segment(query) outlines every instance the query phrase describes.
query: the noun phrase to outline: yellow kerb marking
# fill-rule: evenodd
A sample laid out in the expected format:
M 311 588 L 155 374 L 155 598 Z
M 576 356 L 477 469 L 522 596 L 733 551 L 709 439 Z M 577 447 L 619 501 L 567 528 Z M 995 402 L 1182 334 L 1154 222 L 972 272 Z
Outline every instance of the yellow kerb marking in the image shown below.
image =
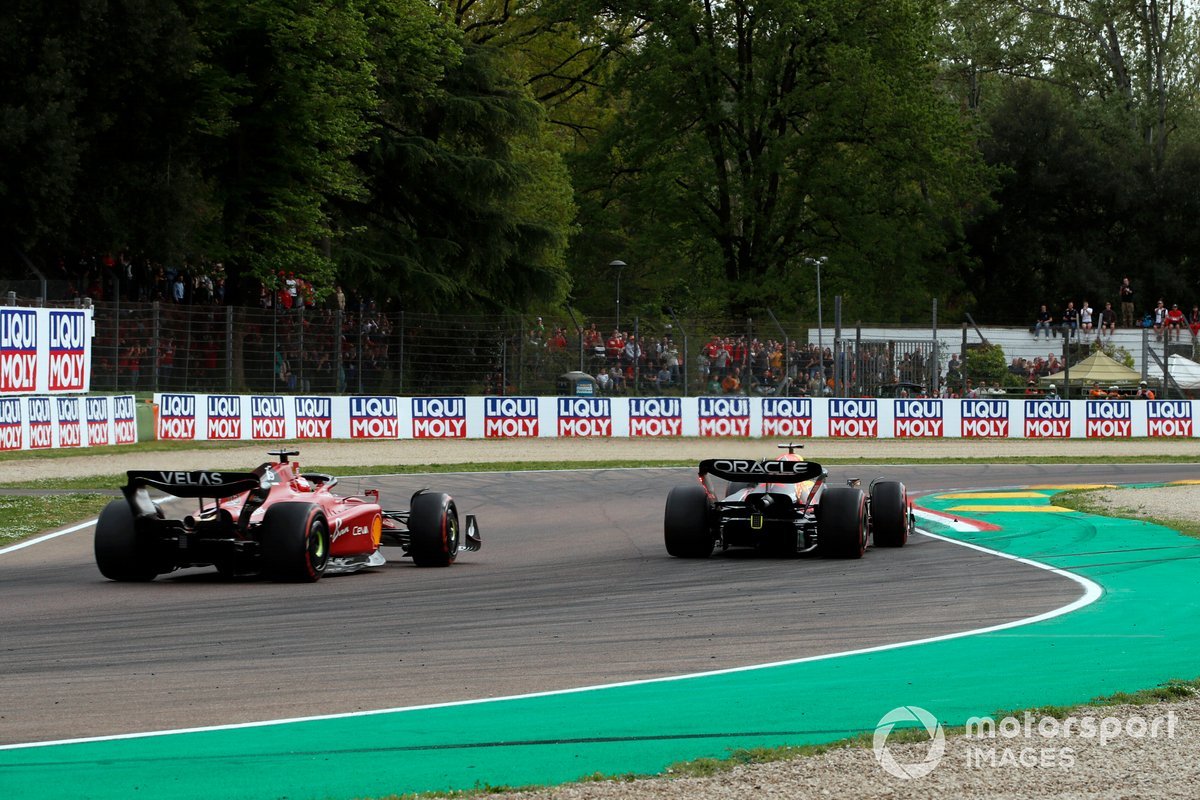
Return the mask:
M 973 504 L 951 507 L 946 511 L 959 512 L 992 513 L 1011 513 L 1068 512 L 1073 510 L 1068 508 L 1050 505 L 1043 506 L 1027 505 L 978 505 Z
M 1041 485 L 1028 487 L 1031 489 L 1052 490 L 1086 490 L 1116 488 L 1114 484 L 1057 484 L 1053 485 Z
M 973 492 L 937 495 L 940 498 L 951 499 L 1041 499 L 1046 497 L 1045 493 L 1024 491 L 1012 491 L 1010 492 Z
M 1187 485 L 1200 485 L 1200 480 L 1194 479 L 1190 479 L 1186 480 L 1182 480 L 1174 481 L 1167 485 L 1178 485 L 1182 486 Z

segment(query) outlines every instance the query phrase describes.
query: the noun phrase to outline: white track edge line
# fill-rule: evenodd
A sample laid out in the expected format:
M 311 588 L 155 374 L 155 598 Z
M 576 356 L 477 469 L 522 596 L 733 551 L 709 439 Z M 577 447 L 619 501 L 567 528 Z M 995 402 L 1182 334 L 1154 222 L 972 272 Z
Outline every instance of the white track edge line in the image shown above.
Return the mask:
M 1025 626 L 1067 614 L 1091 604 L 1102 596 L 1103 588 L 1086 577 L 1040 562 L 920 530 L 925 536 L 1038 568 L 1071 580 L 1083 587 L 1083 594 L 1071 603 L 1036 615 L 1004 623 L 970 630 L 896 643 L 788 660 L 680 675 L 514 695 L 355 712 L 289 718 L 220 725 L 16 744 L 0 745 L 0 751 L 77 744 L 94 743 L 185 734 L 217 732 L 280 725 L 372 716 L 442 708 L 466 706 L 571 694 L 617 688 L 694 679 L 880 652 L 984 634 Z M 977 529 L 969 523 L 947 519 L 915 509 L 915 514 L 964 531 Z

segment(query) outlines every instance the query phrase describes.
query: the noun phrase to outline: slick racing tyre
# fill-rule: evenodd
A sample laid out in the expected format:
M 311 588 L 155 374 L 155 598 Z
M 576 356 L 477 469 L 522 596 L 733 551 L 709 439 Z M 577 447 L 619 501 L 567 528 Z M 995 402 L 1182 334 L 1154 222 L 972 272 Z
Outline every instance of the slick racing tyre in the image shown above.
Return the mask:
M 667 497 L 664 521 L 664 535 L 667 552 L 672 556 L 683 558 L 708 558 L 714 549 L 714 540 L 710 528 L 710 501 L 704 488 L 698 484 L 674 487 Z
M 905 488 L 902 483 L 894 481 L 877 481 L 871 488 L 870 497 L 871 529 L 874 545 L 878 547 L 902 547 L 907 542 L 910 530 L 910 512 Z
M 409 553 L 417 567 L 447 567 L 455 561 L 459 547 L 459 521 L 456 507 L 449 494 L 428 492 L 415 495 L 412 500 L 408 522 L 410 537 Z
M 861 558 L 865 551 L 867 538 L 866 495 L 858 488 L 838 487 L 826 489 L 821 497 L 818 530 L 819 551 L 824 557 L 839 558 Z
M 136 532 L 135 519 L 129 503 L 124 500 L 113 500 L 101 512 L 96 525 L 94 539 L 94 554 L 97 565 L 101 573 L 110 580 L 126 582 L 142 582 L 154 580 L 158 573 L 153 556 L 144 542 L 140 542 Z
M 327 519 L 318 505 L 301 502 L 282 502 L 268 507 L 261 524 L 259 537 L 264 575 L 272 580 L 292 582 L 314 582 L 320 579 L 325 571 L 329 556 L 330 537 Z

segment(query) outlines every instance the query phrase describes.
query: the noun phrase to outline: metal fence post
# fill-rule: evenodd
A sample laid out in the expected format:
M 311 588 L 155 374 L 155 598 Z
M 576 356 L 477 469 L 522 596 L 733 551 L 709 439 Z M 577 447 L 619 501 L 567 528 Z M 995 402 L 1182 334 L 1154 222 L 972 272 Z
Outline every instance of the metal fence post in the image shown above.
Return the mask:
M 161 331 L 160 304 L 157 300 L 152 302 L 152 339 L 153 343 L 152 354 L 153 360 L 151 390 L 156 392 L 160 391 Z
M 233 392 L 233 349 L 234 333 L 233 310 L 232 306 L 225 306 L 225 340 L 226 392 Z

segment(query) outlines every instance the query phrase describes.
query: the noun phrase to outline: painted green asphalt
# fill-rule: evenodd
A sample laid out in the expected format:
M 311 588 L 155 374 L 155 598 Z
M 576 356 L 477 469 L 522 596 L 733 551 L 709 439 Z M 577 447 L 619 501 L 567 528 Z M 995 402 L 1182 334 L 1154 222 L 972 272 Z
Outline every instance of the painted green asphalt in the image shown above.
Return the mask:
M 1200 543 L 1161 527 L 1072 513 L 973 514 L 1002 530 L 964 534 L 939 529 L 945 535 L 1070 570 L 1103 586 L 1099 600 L 1070 614 L 1015 628 L 887 650 L 723 674 L 520 699 L 230 730 L 0 751 L 0 796 L 7 798 L 271 798 L 353 798 L 408 792 L 564 782 L 594 773 L 658 772 L 676 760 L 725 755 L 733 748 L 822 742 L 873 729 L 881 716 L 898 705 L 920 705 L 948 724 L 962 724 L 968 716 L 1046 704 L 1066 704 L 1200 674 L 1200 625 L 1196 624 L 1195 588 L 1200 577 Z M 869 624 L 871 608 L 845 608 L 849 624 Z M 923 499 L 927 508 L 949 509 L 964 500 Z M 879 602 L 905 602 L 900 595 Z

